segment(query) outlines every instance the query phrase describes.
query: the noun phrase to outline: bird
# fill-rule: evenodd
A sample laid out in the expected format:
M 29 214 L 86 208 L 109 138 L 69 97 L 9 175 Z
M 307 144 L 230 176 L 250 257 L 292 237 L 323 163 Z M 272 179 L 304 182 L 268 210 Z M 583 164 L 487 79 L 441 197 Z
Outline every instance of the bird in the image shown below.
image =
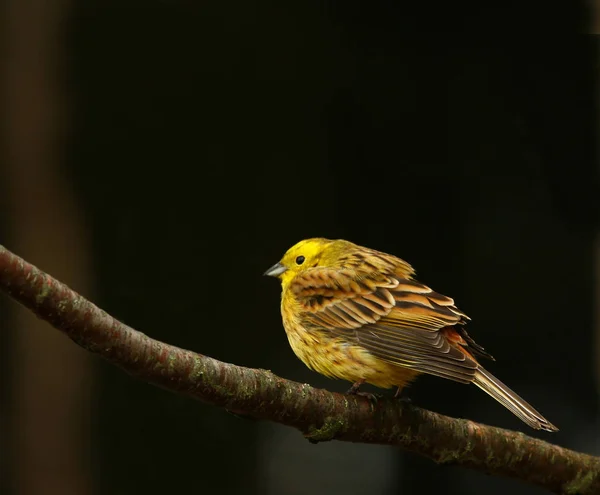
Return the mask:
M 281 310 L 283 325 L 293 352 L 309 368 L 328 377 L 352 382 L 349 394 L 359 393 L 360 386 L 365 383 L 381 388 L 397 388 L 396 396 L 419 375 L 428 374 L 465 384 L 473 384 L 494 398 L 525 423 L 535 429 L 553 432 L 559 430 L 539 412 L 481 365 L 479 358 L 495 359 L 467 333 L 465 327 L 470 318 L 456 307 L 453 299 L 434 291 L 415 279 L 415 271 L 410 264 L 400 258 L 341 239 L 312 238 L 299 241 L 285 253 L 281 260 L 263 274 L 281 279 Z

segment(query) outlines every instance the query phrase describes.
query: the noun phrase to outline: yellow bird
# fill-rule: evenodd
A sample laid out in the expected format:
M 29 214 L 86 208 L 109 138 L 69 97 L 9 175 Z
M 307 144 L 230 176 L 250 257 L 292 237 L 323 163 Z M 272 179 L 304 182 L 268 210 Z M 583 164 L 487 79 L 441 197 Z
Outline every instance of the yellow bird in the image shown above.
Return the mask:
M 553 431 L 559 430 L 529 404 L 481 366 L 476 356 L 494 359 L 466 333 L 464 326 L 469 318 L 454 305 L 453 299 L 438 293 L 413 279 L 415 273 L 410 264 L 394 256 L 345 241 L 314 238 L 300 242 L 288 250 L 281 260 L 264 273 L 282 280 L 281 310 L 284 328 L 293 351 L 308 367 L 328 377 L 346 380 L 354 383 L 348 393 L 357 393 L 361 384 L 366 382 L 381 388 L 398 387 L 398 392 L 423 372 L 465 384 L 472 383 L 490 395 L 532 428 Z

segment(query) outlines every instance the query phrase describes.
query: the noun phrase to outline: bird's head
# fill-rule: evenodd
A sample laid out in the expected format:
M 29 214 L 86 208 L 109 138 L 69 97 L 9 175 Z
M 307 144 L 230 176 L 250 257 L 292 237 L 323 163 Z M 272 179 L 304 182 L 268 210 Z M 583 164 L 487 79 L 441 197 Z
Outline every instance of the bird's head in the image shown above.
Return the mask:
M 331 253 L 332 249 L 336 243 L 345 241 L 334 241 L 323 238 L 313 238 L 301 241 L 289 249 L 280 261 L 267 270 L 264 274 L 269 276 L 278 277 L 282 282 L 282 286 L 286 287 L 296 275 L 316 266 L 327 266 L 328 259 L 327 254 Z

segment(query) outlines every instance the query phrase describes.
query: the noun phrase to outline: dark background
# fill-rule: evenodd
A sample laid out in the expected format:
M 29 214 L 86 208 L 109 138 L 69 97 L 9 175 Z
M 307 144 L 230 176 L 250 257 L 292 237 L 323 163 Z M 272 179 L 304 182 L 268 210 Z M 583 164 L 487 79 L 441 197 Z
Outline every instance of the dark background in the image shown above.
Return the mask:
M 53 11 L 7 9 L 5 50 L 6 142 L 0 173 L 2 243 L 72 285 L 110 313 L 152 337 L 240 365 L 270 369 L 284 377 L 342 391 L 349 384 L 327 380 L 305 369 L 290 350 L 279 318 L 279 284 L 260 275 L 297 241 L 311 236 L 339 237 L 398 255 L 416 266 L 421 281 L 452 297 L 473 320 L 468 331 L 498 359 L 488 368 L 540 409 L 562 431 L 553 435 L 533 431 L 477 389 L 424 376 L 409 391 L 415 404 L 441 412 L 512 429 L 598 455 L 595 299 L 599 208 L 596 152 L 597 41 L 592 37 L 519 35 L 534 20 L 550 34 L 556 25 L 574 32 L 591 23 L 591 12 L 575 1 L 568 9 L 511 10 L 484 6 L 469 11 L 387 2 L 72 2 L 56 3 Z M 120 494 L 186 493 L 361 494 L 373 493 L 536 494 L 544 492 L 517 482 L 433 463 L 397 449 L 339 443 L 310 446 L 299 433 L 274 425 L 249 421 L 138 382 L 97 358 L 81 354 L 61 335 L 30 352 L 41 337 L 22 338 L 30 326 L 5 297 L 1 302 L 0 492 L 4 494 L 73 493 Z M 39 336 L 53 332 L 42 324 Z

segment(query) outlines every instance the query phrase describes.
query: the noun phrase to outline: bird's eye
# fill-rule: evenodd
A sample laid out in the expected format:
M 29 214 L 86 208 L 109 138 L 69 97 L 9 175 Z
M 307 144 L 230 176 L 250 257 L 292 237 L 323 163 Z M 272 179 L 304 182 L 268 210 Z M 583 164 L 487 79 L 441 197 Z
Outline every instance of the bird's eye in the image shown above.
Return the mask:
M 305 260 L 305 257 L 303 256 L 298 256 L 295 261 L 299 265 L 303 264 Z

